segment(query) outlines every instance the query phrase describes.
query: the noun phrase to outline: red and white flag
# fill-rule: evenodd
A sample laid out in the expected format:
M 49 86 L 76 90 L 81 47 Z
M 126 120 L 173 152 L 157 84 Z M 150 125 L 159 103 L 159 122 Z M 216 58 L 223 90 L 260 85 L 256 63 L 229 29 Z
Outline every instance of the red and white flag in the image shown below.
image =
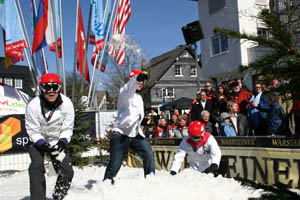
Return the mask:
M 116 14 L 113 25 L 112 40 L 112 41 L 109 47 L 108 53 L 115 59 L 116 63 L 117 63 L 122 66 L 124 65 L 125 57 L 125 26 L 127 23 L 131 15 L 131 13 L 130 0 L 119 0 L 118 6 Z
M 79 3 L 78 10 L 78 20 L 77 39 L 77 60 L 78 60 L 77 65 L 77 69 L 82 75 L 83 73 L 84 57 L 86 49 L 85 46 L 85 35 L 83 23 L 82 19 L 81 8 Z M 88 63 L 86 59 L 85 67 L 85 71 L 84 75 L 85 80 L 87 80 L 90 84 L 90 82 Z

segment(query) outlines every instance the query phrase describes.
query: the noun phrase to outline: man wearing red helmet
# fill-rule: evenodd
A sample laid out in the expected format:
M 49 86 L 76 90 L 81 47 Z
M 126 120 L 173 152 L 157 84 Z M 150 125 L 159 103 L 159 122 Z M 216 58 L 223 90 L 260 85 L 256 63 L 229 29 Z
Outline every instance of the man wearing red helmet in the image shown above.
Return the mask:
M 175 175 L 180 170 L 182 162 L 183 162 L 186 154 L 188 154 L 189 158 L 189 164 L 190 168 L 206 173 L 212 173 L 216 176 L 221 157 L 221 152 L 216 140 L 210 133 L 206 132 L 203 124 L 199 121 L 192 121 L 188 128 L 188 132 L 189 136 L 184 137 L 182 141 L 179 146 L 178 152 L 175 154 L 173 162 L 171 167 L 170 174 Z
M 129 80 L 120 90 L 118 98 L 118 114 L 116 120 L 114 124 L 113 131 L 110 141 L 110 160 L 108 165 L 104 176 L 104 180 L 111 180 L 111 184 L 115 184 L 113 179 L 117 174 L 121 166 L 122 162 L 126 155 L 129 147 L 136 152 L 143 158 L 144 174 L 145 176 L 151 173 L 155 173 L 154 160 L 154 155 L 152 149 L 150 145 L 145 138 L 145 136 L 142 130 L 141 123 L 144 118 L 144 104 L 141 96 L 139 93 L 144 86 L 144 82 L 148 79 L 148 75 L 146 71 L 138 70 L 133 70 L 129 75 Z
M 25 126 L 31 142 L 28 150 L 31 158 L 31 163 L 29 167 L 30 186 L 31 200 L 46 200 L 46 187 L 44 173 L 45 173 L 44 162 L 44 155 L 47 154 L 50 156 L 54 168 L 58 175 L 53 195 L 53 200 L 60 200 L 64 198 L 70 186 L 74 173 L 72 167 L 71 159 L 66 150 L 66 145 L 71 139 L 73 133 L 74 119 L 74 110 L 73 105 L 70 99 L 64 95 L 60 93 L 61 87 L 60 77 L 55 74 L 47 73 L 42 76 L 39 84 L 40 86 L 40 95 L 32 99 L 30 103 L 27 105 L 25 117 Z

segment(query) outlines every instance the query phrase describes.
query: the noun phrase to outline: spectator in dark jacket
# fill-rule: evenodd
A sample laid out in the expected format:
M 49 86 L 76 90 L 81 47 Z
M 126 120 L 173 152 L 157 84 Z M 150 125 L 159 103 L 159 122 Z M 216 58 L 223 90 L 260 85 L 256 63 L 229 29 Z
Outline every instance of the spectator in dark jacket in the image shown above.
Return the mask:
M 260 136 L 267 135 L 266 123 L 267 113 L 269 106 L 266 96 L 263 91 L 264 90 L 264 86 L 263 84 L 258 82 L 255 85 L 254 91 L 252 96 L 249 101 L 248 114 L 248 120 L 251 127 L 254 131 L 255 136 Z
M 215 136 L 219 135 L 218 134 L 216 128 L 213 124 L 214 123 L 210 122 L 210 113 L 208 111 L 204 110 L 201 113 L 201 121 L 203 124 L 205 128 L 205 132 L 208 132 Z
M 277 135 L 281 135 L 285 134 L 284 131 L 283 126 L 284 126 L 283 122 L 285 117 L 285 114 L 283 109 L 278 103 L 278 95 L 274 94 L 268 94 L 267 96 L 267 100 L 270 106 L 267 115 L 267 129 L 268 135 L 273 135 L 271 136 Z
M 201 91 L 200 94 L 200 99 L 198 99 L 193 105 L 192 103 L 191 112 L 191 121 L 196 121 L 194 120 L 201 121 L 201 112 L 204 110 L 208 110 L 206 111 L 211 112 L 212 110 L 212 102 L 207 100 L 206 97 L 206 93 L 205 91 Z
M 250 132 L 250 130 L 248 122 L 247 117 L 241 113 L 238 112 L 238 106 L 237 101 L 233 100 L 231 100 L 227 102 L 228 113 L 230 116 L 230 120 L 234 127 L 237 134 L 237 136 L 247 136 L 252 135 Z

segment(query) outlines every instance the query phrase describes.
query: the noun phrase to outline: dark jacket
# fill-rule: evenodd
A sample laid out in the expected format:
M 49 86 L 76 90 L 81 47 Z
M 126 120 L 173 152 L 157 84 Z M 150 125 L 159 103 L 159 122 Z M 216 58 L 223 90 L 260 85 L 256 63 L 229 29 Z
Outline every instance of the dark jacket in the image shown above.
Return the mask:
M 267 129 L 268 135 L 280 135 L 284 134 L 283 131 L 283 121 L 285 117 L 284 111 L 282 107 L 277 103 L 273 104 L 275 105 L 270 105 L 270 108 L 267 114 Z
M 202 103 L 201 105 L 201 100 L 198 100 L 197 102 L 192 105 L 191 112 L 191 121 L 195 121 L 196 120 L 201 121 L 201 112 L 204 110 L 205 110 L 211 113 L 212 109 L 213 106 L 211 101 L 206 101 L 205 107 L 203 109 Z
M 246 136 L 253 135 L 250 132 L 249 124 L 246 116 L 241 113 L 237 113 L 237 127 L 238 131 L 237 136 Z M 233 124 L 232 120 L 231 123 Z

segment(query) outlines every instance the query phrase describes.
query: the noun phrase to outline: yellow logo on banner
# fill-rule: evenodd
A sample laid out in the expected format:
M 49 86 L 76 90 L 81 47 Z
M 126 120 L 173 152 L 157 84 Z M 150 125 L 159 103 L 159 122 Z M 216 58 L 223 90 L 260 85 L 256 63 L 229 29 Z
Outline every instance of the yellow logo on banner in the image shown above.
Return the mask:
M 12 117 L 9 117 L 8 119 L 1 123 L 0 124 L 0 153 L 4 152 L 12 148 L 12 137 L 19 133 L 21 130 L 21 124 L 20 120 L 17 119 Z

